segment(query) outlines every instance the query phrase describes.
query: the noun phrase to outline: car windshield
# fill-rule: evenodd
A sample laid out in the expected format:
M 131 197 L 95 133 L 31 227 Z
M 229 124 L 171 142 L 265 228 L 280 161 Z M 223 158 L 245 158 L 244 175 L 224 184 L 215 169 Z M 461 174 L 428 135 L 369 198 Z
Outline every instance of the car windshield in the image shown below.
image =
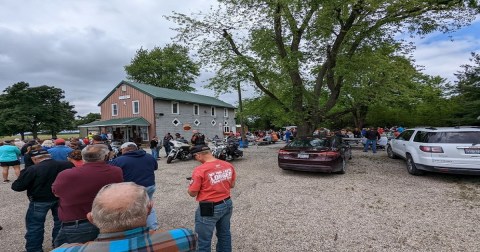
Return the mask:
M 330 141 L 329 139 L 309 138 L 305 138 L 301 139 L 296 139 L 289 143 L 286 147 L 289 148 L 325 148 L 330 146 Z

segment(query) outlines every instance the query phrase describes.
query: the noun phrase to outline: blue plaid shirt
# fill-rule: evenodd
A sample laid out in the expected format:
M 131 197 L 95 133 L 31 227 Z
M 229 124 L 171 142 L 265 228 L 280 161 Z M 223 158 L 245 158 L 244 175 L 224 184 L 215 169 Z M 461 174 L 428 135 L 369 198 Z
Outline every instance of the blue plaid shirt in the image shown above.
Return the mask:
M 106 233 L 100 234 L 95 241 L 88 242 L 84 244 L 65 244 L 52 251 L 55 252 L 96 252 L 113 251 L 117 252 L 126 251 L 151 252 L 158 251 L 167 251 L 171 252 L 182 251 L 196 251 L 197 239 L 196 235 L 192 230 L 183 228 L 166 231 L 153 231 L 145 227 L 141 227 L 122 232 L 112 233 Z

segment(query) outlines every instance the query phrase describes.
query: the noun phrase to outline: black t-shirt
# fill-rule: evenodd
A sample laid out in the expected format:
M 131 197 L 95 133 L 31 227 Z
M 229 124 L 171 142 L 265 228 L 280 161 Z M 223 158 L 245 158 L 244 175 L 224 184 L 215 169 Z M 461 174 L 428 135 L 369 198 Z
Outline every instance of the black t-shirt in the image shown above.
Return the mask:
M 158 143 L 158 141 L 153 139 L 150 141 L 150 148 L 153 149 L 157 147 Z
M 11 187 L 13 191 L 23 191 L 27 190 L 27 195 L 30 199 L 30 200 L 42 202 L 58 200 L 59 199 L 53 195 L 51 187 L 57 176 L 61 171 L 74 167 L 72 163 L 68 161 L 60 161 L 51 159 L 47 159 L 35 165 L 29 167 L 22 170 L 18 179 L 14 181 Z
M 194 145 L 205 145 L 205 138 L 204 134 L 200 133 L 196 133 L 192 136 L 191 143 Z

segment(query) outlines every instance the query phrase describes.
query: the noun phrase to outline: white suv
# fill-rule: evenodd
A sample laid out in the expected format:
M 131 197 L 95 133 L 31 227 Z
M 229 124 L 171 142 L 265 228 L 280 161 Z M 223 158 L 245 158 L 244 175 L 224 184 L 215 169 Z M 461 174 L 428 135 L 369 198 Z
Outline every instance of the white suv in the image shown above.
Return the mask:
M 397 137 L 391 140 L 387 145 L 387 153 L 390 158 L 400 157 L 406 160 L 407 168 L 408 172 L 413 175 L 421 175 L 426 171 L 449 173 L 464 174 L 480 175 L 480 127 L 471 126 L 473 127 L 461 126 L 463 127 L 452 127 L 432 128 L 434 127 L 408 129 L 403 132 Z

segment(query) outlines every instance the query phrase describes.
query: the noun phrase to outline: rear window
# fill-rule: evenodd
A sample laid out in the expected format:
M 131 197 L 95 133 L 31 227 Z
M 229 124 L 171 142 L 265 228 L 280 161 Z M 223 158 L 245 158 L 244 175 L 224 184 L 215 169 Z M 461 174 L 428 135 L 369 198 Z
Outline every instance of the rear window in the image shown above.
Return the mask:
M 480 143 L 480 131 L 467 131 L 465 132 L 418 132 L 414 139 L 415 142 L 430 143 L 445 143 L 476 144 Z
M 330 140 L 328 139 L 310 138 L 306 138 L 308 139 L 296 139 L 291 142 L 287 145 L 287 147 L 296 148 L 312 148 L 325 147 L 329 147 L 330 145 Z

